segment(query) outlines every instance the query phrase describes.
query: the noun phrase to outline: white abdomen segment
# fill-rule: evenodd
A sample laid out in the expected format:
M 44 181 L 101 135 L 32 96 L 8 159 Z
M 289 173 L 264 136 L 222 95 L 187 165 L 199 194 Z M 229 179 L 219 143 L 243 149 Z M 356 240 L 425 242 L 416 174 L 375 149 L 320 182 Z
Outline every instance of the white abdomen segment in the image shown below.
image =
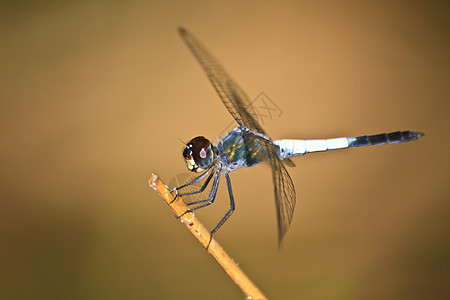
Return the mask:
M 296 156 L 303 155 L 307 153 L 323 151 L 348 148 L 349 146 L 349 138 L 332 138 L 334 139 L 314 140 L 293 140 L 289 139 L 283 140 L 277 140 L 273 143 L 278 146 L 279 150 L 280 158 L 286 158 Z

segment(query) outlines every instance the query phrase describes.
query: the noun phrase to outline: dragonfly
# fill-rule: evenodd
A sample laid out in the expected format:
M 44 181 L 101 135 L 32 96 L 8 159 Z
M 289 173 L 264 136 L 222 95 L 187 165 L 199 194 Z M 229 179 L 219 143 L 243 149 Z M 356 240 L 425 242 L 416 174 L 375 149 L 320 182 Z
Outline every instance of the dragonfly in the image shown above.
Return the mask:
M 199 175 L 186 183 L 173 189 L 175 193 L 175 199 L 179 196 L 190 196 L 202 193 L 212 183 L 208 195 L 203 198 L 187 203 L 189 209 L 178 217 L 214 203 L 222 174 L 225 178 L 230 202 L 229 209 L 212 230 L 209 242 L 205 248 L 208 249 L 213 236 L 230 217 L 235 210 L 235 202 L 229 173 L 244 167 L 250 167 L 263 162 L 268 162 L 271 169 L 274 191 L 278 230 L 278 241 L 279 247 L 292 222 L 296 199 L 296 194 L 293 182 L 285 166 L 296 167 L 291 158 L 309 153 L 355 147 L 408 142 L 422 137 L 425 133 L 414 131 L 400 131 L 371 135 L 325 139 L 303 140 L 292 139 L 272 140 L 257 121 L 257 116 L 247 95 L 203 45 L 199 42 L 197 38 L 184 28 L 178 28 L 179 34 L 200 65 L 225 106 L 236 122 L 238 126 L 226 134 L 215 146 L 209 140 L 202 136 L 195 137 L 186 144 L 182 154 L 188 169 Z M 187 189 L 196 185 L 194 191 Z

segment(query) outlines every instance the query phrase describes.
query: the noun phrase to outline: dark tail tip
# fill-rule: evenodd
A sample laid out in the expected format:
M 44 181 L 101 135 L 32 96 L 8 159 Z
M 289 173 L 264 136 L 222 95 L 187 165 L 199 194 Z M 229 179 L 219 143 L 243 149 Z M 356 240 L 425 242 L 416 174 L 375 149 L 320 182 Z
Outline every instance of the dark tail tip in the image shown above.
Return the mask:
M 417 139 L 424 136 L 426 134 L 422 132 L 417 132 L 413 131 L 412 133 L 415 138 Z

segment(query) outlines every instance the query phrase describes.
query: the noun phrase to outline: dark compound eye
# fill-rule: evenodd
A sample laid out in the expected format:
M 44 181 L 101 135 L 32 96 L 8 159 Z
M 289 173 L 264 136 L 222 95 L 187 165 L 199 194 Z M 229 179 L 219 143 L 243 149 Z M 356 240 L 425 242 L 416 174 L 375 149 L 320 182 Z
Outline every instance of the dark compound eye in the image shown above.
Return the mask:
M 185 158 L 189 156 L 192 156 L 192 152 L 191 148 L 186 147 L 183 152 L 183 157 Z
M 212 144 L 205 138 L 201 136 L 196 137 L 189 142 L 183 152 L 183 157 L 185 158 L 188 168 L 192 171 L 197 172 L 205 170 L 212 166 L 214 157 Z

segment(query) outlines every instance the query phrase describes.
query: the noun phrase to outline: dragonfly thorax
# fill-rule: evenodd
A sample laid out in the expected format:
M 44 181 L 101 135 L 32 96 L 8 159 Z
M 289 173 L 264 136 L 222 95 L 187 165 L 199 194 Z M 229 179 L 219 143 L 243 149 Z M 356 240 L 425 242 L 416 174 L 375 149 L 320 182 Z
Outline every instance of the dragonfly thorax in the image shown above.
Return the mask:
M 199 136 L 194 138 L 188 143 L 183 151 L 183 156 L 185 160 L 188 169 L 193 172 L 202 172 L 208 169 L 213 165 L 215 157 L 215 148 L 209 140 L 202 136 Z
M 250 167 L 267 159 L 267 151 L 263 144 L 266 139 L 264 135 L 253 132 L 244 126 L 238 126 L 228 133 L 224 138 L 220 140 L 217 146 L 220 161 L 223 168 L 229 171 L 237 170 L 242 167 Z

